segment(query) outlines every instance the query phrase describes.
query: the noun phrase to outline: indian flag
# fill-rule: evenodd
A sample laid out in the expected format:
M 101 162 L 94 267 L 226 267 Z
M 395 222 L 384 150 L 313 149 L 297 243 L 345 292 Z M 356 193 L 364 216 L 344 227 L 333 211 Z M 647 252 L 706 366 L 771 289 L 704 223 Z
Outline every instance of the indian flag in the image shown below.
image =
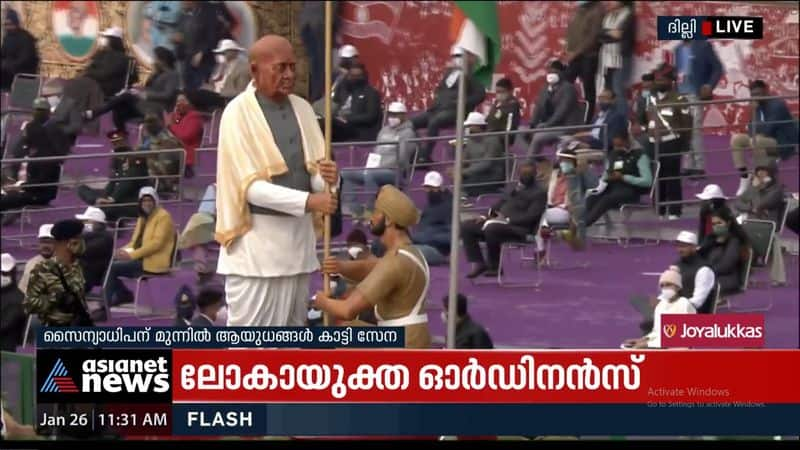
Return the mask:
M 497 1 L 454 1 L 455 7 L 453 11 L 450 33 L 454 44 L 477 56 L 478 62 L 475 73 L 476 78 L 489 88 L 491 83 L 494 68 L 499 62 L 501 50 L 500 31 L 497 9 Z

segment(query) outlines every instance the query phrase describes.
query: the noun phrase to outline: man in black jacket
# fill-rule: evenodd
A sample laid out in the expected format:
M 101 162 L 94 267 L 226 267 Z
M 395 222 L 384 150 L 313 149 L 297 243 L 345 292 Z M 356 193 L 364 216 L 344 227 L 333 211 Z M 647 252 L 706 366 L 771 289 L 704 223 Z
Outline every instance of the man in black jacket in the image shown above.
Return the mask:
M 583 112 L 579 106 L 575 84 L 564 77 L 565 66 L 559 61 L 554 59 L 549 66 L 546 77 L 547 85 L 543 88 L 538 97 L 530 124 L 530 128 L 543 128 L 582 125 L 584 120 Z M 557 141 L 560 136 L 567 134 L 573 134 L 576 130 L 570 131 L 542 131 L 534 133 L 528 151 L 528 158 L 540 154 L 544 146 Z
M 4 20 L 5 34 L 2 45 L 0 66 L 2 71 L 0 78 L 0 90 L 9 90 L 15 76 L 20 73 L 34 74 L 38 73 L 39 59 L 35 38 L 26 30 L 20 27 L 19 15 L 15 10 L 8 8 Z
M 182 88 L 189 91 L 196 90 L 209 79 L 215 64 L 215 58 L 213 51 L 220 39 L 219 33 L 221 27 L 217 16 L 218 8 L 210 2 L 194 1 L 184 1 L 182 14 L 178 27 L 179 32 L 175 35 L 177 57 L 181 66 L 182 82 Z
M 347 77 L 340 88 L 336 90 L 333 100 L 339 107 L 333 124 L 334 128 L 333 141 L 343 142 L 348 141 L 374 141 L 381 125 L 381 106 L 380 95 L 376 89 L 369 84 L 365 66 L 361 63 L 353 63 L 349 69 Z
M 2 257 L 2 302 L 0 302 L 2 309 L 0 317 L 0 342 L 2 342 L 2 351 L 15 352 L 17 346 L 22 344 L 27 317 L 22 306 L 24 295 L 17 286 L 17 279 L 16 262 L 12 255 L 3 252 Z
M 89 206 L 83 214 L 75 215 L 76 219 L 83 221 L 85 225 L 83 237 L 85 244 L 85 251 L 79 258 L 85 281 L 85 292 L 90 292 L 95 286 L 103 286 L 104 276 L 113 256 L 113 246 L 114 242 L 113 235 L 106 228 L 106 215 L 100 208 Z
M 118 27 L 112 27 L 103 31 L 98 39 L 101 49 L 93 55 L 91 61 L 84 71 L 84 75 L 98 83 L 106 98 L 114 96 L 126 87 L 126 80 L 128 85 L 133 84 L 138 77 L 135 71 L 130 74 L 132 79 L 128 80 L 128 75 L 131 60 L 126 53 L 122 39 L 123 35 L 122 29 Z
M 462 237 L 467 258 L 472 264 L 472 270 L 466 277 L 473 278 L 483 274 L 488 277 L 497 276 L 501 247 L 503 243 L 524 240 L 527 235 L 535 233 L 547 202 L 547 193 L 536 182 L 534 165 L 528 164 L 521 168 L 520 175 L 520 186 L 505 194 L 501 200 L 490 209 L 487 215 L 461 223 Z M 488 262 L 484 258 L 479 245 L 480 240 L 486 241 Z
M 472 111 L 484 100 L 485 90 L 481 83 L 472 76 L 472 63 L 475 57 L 459 47 L 453 47 L 451 52 L 452 62 L 450 68 L 446 71 L 435 92 L 434 103 L 427 111 L 414 117 L 412 122 L 416 130 L 427 126 L 427 137 L 437 137 L 440 129 L 446 127 L 455 127 L 458 93 L 458 83 L 462 58 L 468 58 L 466 84 L 466 112 Z M 432 163 L 431 155 L 436 142 L 430 141 L 420 148 L 417 160 L 421 163 Z
M 467 299 L 464 295 L 459 293 L 457 297 L 456 311 L 457 315 L 456 336 L 455 349 L 493 349 L 494 347 L 491 338 L 485 328 L 480 324 L 474 321 L 468 313 Z M 449 297 L 445 296 L 442 300 L 443 304 L 442 319 L 443 323 L 447 324 L 449 300 Z

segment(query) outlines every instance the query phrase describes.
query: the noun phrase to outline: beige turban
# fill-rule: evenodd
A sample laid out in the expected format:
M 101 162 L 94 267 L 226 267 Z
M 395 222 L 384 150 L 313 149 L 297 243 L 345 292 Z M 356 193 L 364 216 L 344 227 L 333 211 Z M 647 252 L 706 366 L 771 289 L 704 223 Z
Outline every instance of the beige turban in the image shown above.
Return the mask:
M 386 218 L 398 226 L 406 228 L 417 224 L 419 220 L 419 212 L 409 197 L 392 185 L 384 185 L 381 189 L 375 203 L 375 210 L 383 213 Z

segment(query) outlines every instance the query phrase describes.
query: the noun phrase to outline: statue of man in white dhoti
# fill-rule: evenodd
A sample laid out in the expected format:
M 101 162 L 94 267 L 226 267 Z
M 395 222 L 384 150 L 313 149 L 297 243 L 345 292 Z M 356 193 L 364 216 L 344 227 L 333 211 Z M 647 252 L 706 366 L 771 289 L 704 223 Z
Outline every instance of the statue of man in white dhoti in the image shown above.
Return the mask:
M 316 239 L 321 233 L 322 214 L 334 214 L 337 208 L 336 196 L 325 191 L 325 182 L 338 187 L 338 175 L 335 162 L 325 159 L 325 142 L 314 112 L 308 102 L 292 93 L 296 76 L 295 56 L 290 42 L 282 37 L 268 34 L 250 48 L 251 85 L 228 104 L 221 117 L 217 168 L 217 217 L 215 238 L 222 245 L 217 272 L 226 276 L 225 289 L 228 305 L 228 326 L 302 326 L 306 322 L 310 274 L 320 269 L 316 252 Z

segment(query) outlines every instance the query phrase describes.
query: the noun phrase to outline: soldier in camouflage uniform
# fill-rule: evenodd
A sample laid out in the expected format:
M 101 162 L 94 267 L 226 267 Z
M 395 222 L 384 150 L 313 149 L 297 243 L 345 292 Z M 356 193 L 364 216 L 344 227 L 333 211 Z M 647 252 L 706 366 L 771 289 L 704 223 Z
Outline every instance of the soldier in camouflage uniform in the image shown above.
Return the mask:
M 23 303 L 26 313 L 37 315 L 42 323 L 47 326 L 68 326 L 74 323 L 79 311 L 86 311 L 86 307 L 84 291 L 85 281 L 78 259 L 85 249 L 85 244 L 81 236 L 84 228 L 83 223 L 75 219 L 58 222 L 53 226 L 52 233 L 55 239 L 55 247 L 54 256 L 37 264 L 32 271 Z M 65 304 L 70 300 L 77 301 L 81 304 Z
M 154 114 L 147 114 L 144 119 L 144 130 L 140 150 L 163 150 L 182 149 L 183 145 L 164 125 L 162 119 Z M 149 157 L 148 164 L 150 176 L 178 175 L 183 169 L 182 165 L 184 159 L 181 153 L 177 152 L 162 153 Z M 158 194 L 175 193 L 178 182 L 178 178 L 158 178 Z

